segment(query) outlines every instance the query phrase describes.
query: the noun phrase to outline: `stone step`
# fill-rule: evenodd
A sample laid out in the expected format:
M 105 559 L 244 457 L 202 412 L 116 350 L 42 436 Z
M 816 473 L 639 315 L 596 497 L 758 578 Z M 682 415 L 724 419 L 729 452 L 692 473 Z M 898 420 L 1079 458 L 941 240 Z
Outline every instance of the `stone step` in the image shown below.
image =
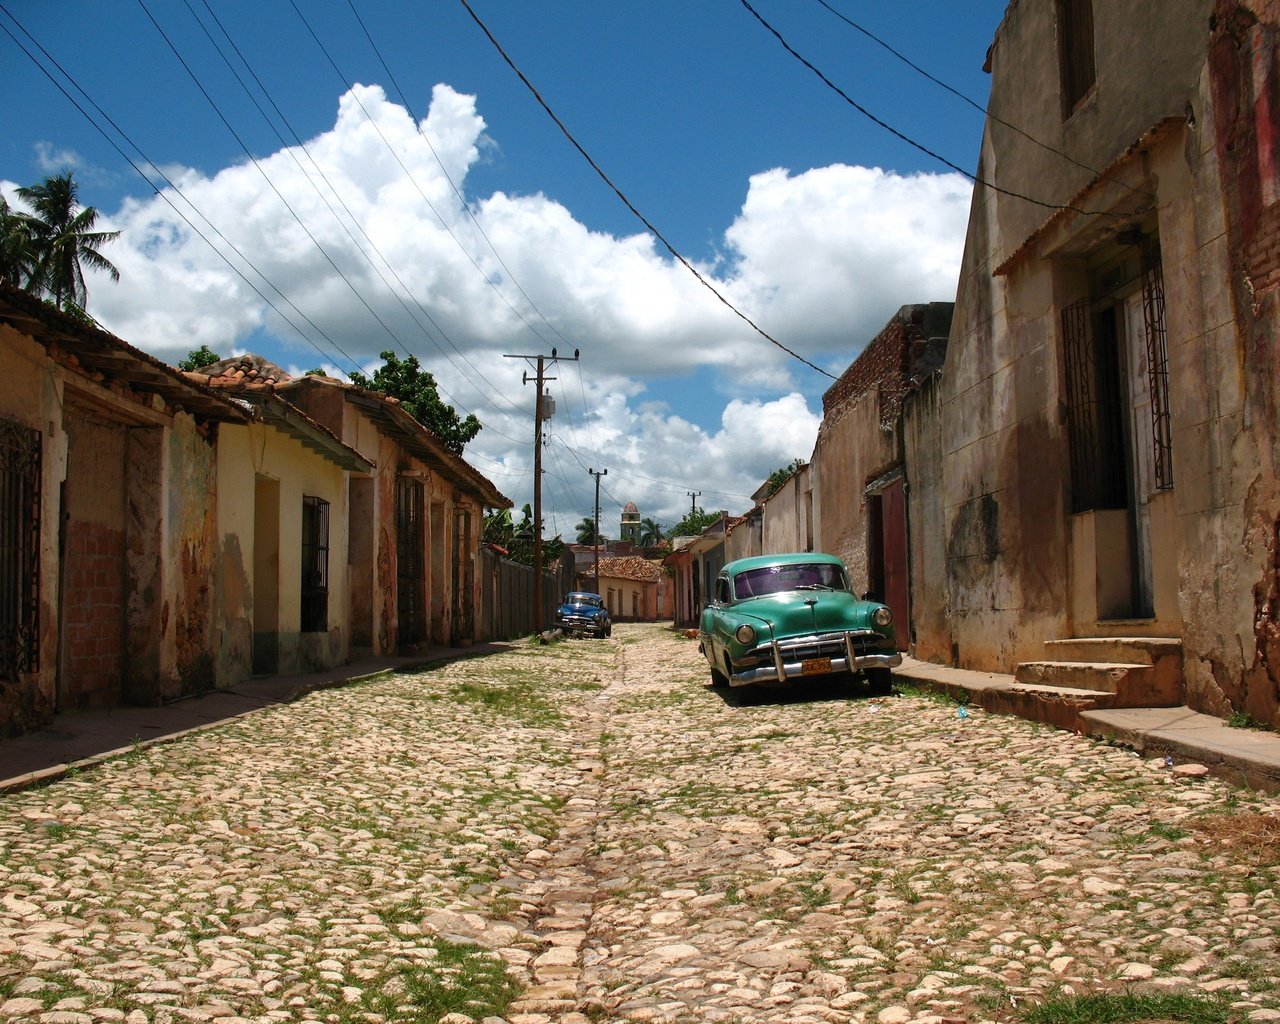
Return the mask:
M 1017 682 L 1055 687 L 1076 688 L 1102 691 L 1115 694 L 1132 685 L 1132 680 L 1142 680 L 1152 674 L 1152 666 L 1129 663 L 1054 660 L 1024 662 L 1018 665 L 1014 675 Z
M 1018 683 L 1060 688 L 1075 688 L 1107 692 L 1115 697 L 1109 707 L 1151 707 L 1174 706 L 1182 703 L 1181 674 L 1149 665 L 1109 662 L 1085 662 L 1041 661 L 1021 663 L 1017 668 L 1015 678 Z
M 1108 691 L 1085 688 L 1017 682 L 983 691 L 979 702 L 985 710 L 995 713 L 1016 715 L 1025 719 L 1072 731 L 1083 732 L 1083 713 L 1115 707 L 1116 695 Z
M 1180 664 L 1182 650 L 1181 639 L 1162 637 L 1081 637 L 1047 641 L 1044 643 L 1046 660 L 1070 662 L 1096 662 L 1153 665 L 1165 658 L 1176 658 Z

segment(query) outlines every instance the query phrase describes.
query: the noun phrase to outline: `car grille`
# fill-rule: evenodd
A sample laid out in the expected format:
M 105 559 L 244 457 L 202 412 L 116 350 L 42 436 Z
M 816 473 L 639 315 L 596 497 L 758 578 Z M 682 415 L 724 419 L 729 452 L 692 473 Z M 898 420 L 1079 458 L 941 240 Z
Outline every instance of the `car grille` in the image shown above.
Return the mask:
M 561 617 L 561 622 L 569 625 L 582 626 L 592 626 L 596 623 L 594 619 L 583 615 L 565 615 Z
M 784 661 L 789 663 L 823 657 L 843 658 L 846 654 L 845 637 L 849 637 L 856 656 L 880 647 L 883 642 L 882 635 L 872 630 L 855 631 L 791 638 L 779 641 L 777 645 Z M 755 652 L 768 662 L 773 660 L 773 644 L 764 644 Z

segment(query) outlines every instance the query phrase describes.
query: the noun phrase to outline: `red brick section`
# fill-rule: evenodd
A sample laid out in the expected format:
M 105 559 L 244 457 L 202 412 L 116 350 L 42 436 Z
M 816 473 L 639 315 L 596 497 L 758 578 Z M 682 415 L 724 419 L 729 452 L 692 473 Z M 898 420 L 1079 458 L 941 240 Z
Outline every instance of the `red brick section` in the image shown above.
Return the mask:
M 823 396 L 824 416 L 829 417 L 842 406 L 877 386 L 880 390 L 880 418 L 883 425 L 895 422 L 905 396 L 913 387 L 912 378 L 923 360 L 929 339 L 925 331 L 926 318 L 932 306 L 940 306 L 945 304 L 904 305 Z
M 63 709 L 68 710 L 118 703 L 121 697 L 121 663 L 124 633 L 123 570 L 124 546 L 123 533 L 95 523 L 71 522 L 67 527 L 64 594 Z

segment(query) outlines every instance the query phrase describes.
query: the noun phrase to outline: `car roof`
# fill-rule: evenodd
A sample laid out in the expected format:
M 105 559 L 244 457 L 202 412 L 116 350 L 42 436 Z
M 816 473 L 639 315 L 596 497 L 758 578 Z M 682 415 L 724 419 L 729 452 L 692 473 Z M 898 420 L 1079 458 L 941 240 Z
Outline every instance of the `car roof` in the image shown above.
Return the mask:
M 776 566 L 798 564 L 832 564 L 844 567 L 843 561 L 837 556 L 816 552 L 791 553 L 757 556 L 740 559 L 727 563 L 720 572 L 732 576 L 742 571 Z
M 570 600 L 584 598 L 591 598 L 600 599 L 600 595 L 593 592 L 580 592 L 571 592 L 567 595 L 566 600 Z

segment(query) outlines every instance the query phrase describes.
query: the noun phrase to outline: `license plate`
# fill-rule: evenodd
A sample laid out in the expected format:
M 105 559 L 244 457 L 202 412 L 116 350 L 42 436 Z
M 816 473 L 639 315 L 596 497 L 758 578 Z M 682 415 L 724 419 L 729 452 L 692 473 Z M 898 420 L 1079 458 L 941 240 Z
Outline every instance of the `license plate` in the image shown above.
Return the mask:
M 801 662 L 802 675 L 810 675 L 827 674 L 832 671 L 832 663 L 830 658 L 825 657 L 805 660 Z

